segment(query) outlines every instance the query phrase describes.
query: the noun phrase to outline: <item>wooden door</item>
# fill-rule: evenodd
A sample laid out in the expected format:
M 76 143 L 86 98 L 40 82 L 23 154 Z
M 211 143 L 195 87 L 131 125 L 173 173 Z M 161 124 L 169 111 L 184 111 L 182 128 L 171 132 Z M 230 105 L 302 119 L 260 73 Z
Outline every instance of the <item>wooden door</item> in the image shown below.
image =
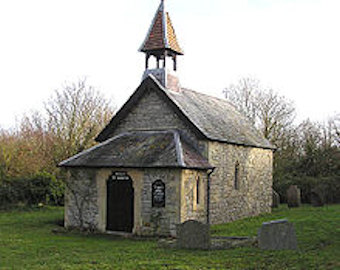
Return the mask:
M 113 175 L 107 182 L 107 231 L 113 231 L 132 232 L 134 220 L 134 192 L 131 177 L 122 177 L 120 178 Z

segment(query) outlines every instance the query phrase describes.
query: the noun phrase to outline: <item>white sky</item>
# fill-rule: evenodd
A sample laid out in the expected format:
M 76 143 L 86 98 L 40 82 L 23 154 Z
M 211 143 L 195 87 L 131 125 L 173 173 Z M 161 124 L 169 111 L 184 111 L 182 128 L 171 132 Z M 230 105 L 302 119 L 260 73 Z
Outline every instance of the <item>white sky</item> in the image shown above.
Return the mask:
M 179 72 L 182 86 L 221 97 L 223 88 L 243 77 L 250 76 L 259 79 L 262 83 L 295 101 L 300 120 L 309 117 L 314 120 L 322 120 L 340 110 L 340 0 L 165 0 L 180 43 L 186 53 L 179 61 Z M 66 81 L 75 81 L 79 78 L 88 77 L 88 82 L 102 91 L 119 106 L 129 97 L 139 84 L 144 70 L 144 54 L 136 52 L 144 39 L 160 0 L 9 0 L 0 0 L 0 127 L 7 128 L 14 125 L 15 118 L 32 109 L 42 109 L 45 100 Z

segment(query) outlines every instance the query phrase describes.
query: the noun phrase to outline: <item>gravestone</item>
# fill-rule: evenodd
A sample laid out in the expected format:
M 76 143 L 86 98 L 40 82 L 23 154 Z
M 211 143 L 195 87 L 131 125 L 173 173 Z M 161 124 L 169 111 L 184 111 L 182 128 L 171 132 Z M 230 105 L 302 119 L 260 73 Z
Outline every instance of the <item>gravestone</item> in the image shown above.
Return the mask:
M 281 250 L 286 249 L 297 250 L 297 240 L 295 230 L 293 224 L 288 222 L 287 220 L 278 220 L 276 221 L 272 221 L 263 223 L 261 228 L 259 229 L 258 236 L 258 243 L 260 249 L 269 250 Z
M 211 240 L 210 237 L 210 228 L 209 224 L 203 224 L 197 221 L 193 220 L 189 220 L 181 224 L 177 225 L 177 248 L 194 249 L 209 249 Z
M 324 194 L 321 188 L 319 187 L 315 187 L 317 188 L 312 189 L 311 194 L 311 205 L 315 207 L 320 207 L 324 205 Z
M 292 185 L 288 188 L 287 193 L 287 201 L 288 207 L 299 207 L 301 204 L 301 192 L 299 188 L 295 185 Z
M 278 208 L 280 204 L 280 196 L 273 188 L 272 193 L 272 208 Z

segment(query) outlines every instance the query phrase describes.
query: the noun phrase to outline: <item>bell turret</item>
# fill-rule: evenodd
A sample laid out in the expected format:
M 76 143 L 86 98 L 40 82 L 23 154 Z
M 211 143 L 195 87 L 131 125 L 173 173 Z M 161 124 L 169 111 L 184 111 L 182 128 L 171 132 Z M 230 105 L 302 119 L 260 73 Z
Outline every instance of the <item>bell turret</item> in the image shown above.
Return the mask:
M 180 88 L 178 79 L 176 75 L 177 65 L 177 56 L 185 54 L 179 45 L 169 14 L 166 10 L 164 0 L 162 0 L 157 10 L 148 32 L 146 37 L 139 51 L 145 53 L 146 57 L 145 62 L 145 71 L 143 77 L 143 79 L 151 74 L 157 78 L 164 87 L 177 91 L 179 91 Z M 149 61 L 152 56 L 156 58 L 156 67 L 150 69 L 149 65 Z M 172 59 L 173 63 L 172 69 L 167 69 L 167 59 Z

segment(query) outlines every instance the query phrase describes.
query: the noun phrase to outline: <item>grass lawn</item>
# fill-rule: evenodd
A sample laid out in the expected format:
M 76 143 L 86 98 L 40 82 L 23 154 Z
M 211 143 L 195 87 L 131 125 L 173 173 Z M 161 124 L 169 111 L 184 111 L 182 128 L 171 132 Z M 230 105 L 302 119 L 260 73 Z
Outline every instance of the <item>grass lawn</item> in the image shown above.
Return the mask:
M 51 231 L 63 217 L 63 208 L 45 208 L 27 211 L 18 211 L 0 212 L 0 269 L 159 269 L 340 269 L 340 204 L 318 208 L 307 206 L 295 209 L 289 209 L 285 206 L 275 209 L 272 214 L 243 220 L 228 224 L 213 226 L 212 231 L 214 235 L 226 235 L 230 236 L 255 235 L 262 222 L 277 219 L 285 218 L 294 223 L 297 232 L 299 251 L 263 251 L 256 248 L 239 248 L 231 250 L 206 251 L 179 250 L 158 248 L 156 241 L 152 240 L 147 241 L 122 239 L 103 235 L 86 235 L 78 233 L 72 233 L 56 234 Z

